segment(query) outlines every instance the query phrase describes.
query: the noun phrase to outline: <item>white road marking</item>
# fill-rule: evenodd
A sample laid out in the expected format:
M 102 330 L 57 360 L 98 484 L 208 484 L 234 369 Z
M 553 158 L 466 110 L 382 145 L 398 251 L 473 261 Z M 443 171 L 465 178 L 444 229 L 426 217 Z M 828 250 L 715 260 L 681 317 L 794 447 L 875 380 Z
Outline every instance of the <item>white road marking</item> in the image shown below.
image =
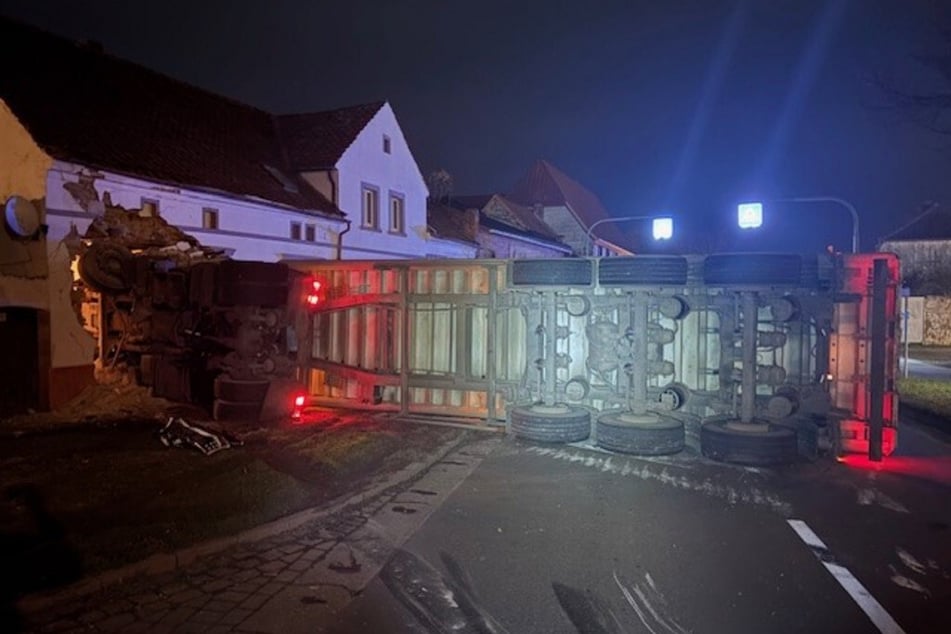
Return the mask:
M 806 523 L 801 520 L 789 519 L 788 523 L 797 534 L 813 551 L 819 560 L 853 599 L 879 630 L 884 634 L 904 634 L 904 631 L 891 616 L 853 575 L 844 567 L 827 560 L 830 554 L 828 548 Z

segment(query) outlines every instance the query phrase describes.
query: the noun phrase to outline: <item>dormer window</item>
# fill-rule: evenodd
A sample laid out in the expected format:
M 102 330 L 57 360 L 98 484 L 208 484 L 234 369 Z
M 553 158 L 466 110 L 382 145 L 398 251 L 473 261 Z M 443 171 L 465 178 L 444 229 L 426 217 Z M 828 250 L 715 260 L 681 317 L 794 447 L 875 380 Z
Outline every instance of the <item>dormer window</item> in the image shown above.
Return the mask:
M 387 154 L 391 154 L 391 140 L 389 136 L 383 134 L 383 151 Z

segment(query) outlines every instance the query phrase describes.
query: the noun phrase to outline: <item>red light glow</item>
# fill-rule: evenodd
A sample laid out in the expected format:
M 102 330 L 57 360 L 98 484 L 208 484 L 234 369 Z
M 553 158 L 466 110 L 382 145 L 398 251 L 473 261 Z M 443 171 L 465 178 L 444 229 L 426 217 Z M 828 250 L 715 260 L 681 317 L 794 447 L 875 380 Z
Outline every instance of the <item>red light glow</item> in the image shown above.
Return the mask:
M 295 407 L 300 408 L 301 406 L 302 408 L 305 403 L 305 396 L 303 395 L 299 395 L 295 397 L 294 402 Z
M 928 457 L 920 456 L 891 456 L 880 462 L 871 461 L 867 455 L 855 454 L 849 454 L 837 458 L 838 462 L 851 468 L 920 478 L 946 485 L 951 485 L 951 457 L 943 456 Z
M 313 307 L 317 305 L 321 302 L 321 297 L 320 292 L 322 288 L 322 283 L 318 280 L 312 280 L 310 284 L 310 290 L 306 297 L 305 301 L 307 305 Z

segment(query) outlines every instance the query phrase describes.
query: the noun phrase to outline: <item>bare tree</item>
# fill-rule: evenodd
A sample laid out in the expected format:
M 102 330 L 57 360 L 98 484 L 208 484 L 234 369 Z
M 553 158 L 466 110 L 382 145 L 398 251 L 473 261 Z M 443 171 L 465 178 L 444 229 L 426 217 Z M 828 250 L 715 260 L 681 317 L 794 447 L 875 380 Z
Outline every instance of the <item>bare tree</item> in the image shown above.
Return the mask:
M 426 182 L 430 192 L 430 198 L 434 201 L 446 201 L 453 194 L 454 182 L 452 175 L 444 169 L 440 168 L 431 172 L 427 177 Z
M 889 106 L 919 125 L 938 134 L 951 136 L 951 7 L 937 1 L 932 3 L 932 13 L 937 35 L 935 42 L 913 57 L 928 77 L 921 76 L 912 81 L 900 81 L 878 74 L 874 80 Z

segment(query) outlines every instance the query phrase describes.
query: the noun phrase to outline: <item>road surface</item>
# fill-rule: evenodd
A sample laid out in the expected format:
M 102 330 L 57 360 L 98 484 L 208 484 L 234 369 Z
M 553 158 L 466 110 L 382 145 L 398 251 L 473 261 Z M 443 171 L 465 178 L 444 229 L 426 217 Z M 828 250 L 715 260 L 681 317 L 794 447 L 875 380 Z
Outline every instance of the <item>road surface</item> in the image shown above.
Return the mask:
M 678 634 L 688 632 L 938 632 L 951 630 L 951 449 L 928 432 L 905 426 L 901 454 L 876 467 L 857 457 L 841 464 L 830 459 L 773 470 L 713 464 L 690 451 L 662 460 L 611 455 L 587 447 L 538 445 L 495 437 L 477 437 L 425 472 L 350 507 L 284 534 L 195 561 L 178 572 L 128 583 L 26 617 L 36 631 L 209 632 L 277 633 L 424 632 L 487 633 Z

